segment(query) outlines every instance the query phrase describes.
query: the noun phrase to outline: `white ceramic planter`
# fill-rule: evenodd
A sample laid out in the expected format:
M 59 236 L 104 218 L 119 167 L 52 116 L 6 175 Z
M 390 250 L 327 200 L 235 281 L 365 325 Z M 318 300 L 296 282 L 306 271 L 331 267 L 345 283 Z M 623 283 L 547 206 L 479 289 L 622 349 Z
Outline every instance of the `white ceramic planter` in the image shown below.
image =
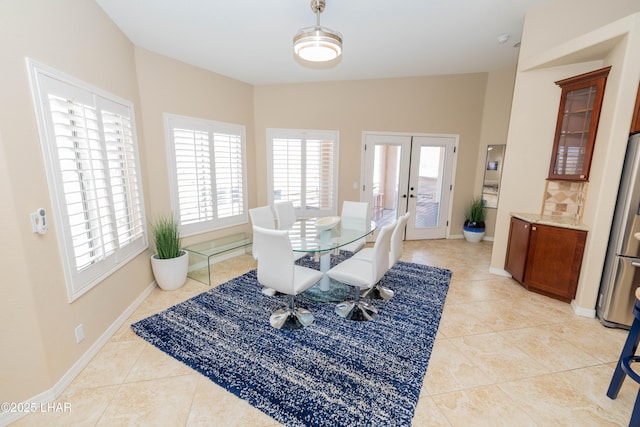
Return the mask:
M 483 236 L 484 238 L 485 232 L 483 228 L 482 231 L 473 231 L 463 230 L 463 234 L 465 238 L 468 242 L 477 243 L 483 240 Z
M 185 283 L 188 271 L 188 252 L 184 249 L 180 257 L 168 259 L 159 259 L 155 253 L 151 258 L 152 269 L 156 282 L 161 289 L 169 291 L 178 289 Z

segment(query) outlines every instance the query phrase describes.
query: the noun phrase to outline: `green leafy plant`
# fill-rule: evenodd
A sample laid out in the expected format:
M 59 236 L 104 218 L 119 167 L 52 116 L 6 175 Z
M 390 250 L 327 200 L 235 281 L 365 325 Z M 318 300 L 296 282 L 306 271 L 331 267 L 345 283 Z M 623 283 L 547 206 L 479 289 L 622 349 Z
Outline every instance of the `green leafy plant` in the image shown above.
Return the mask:
M 157 254 L 157 258 L 164 259 L 176 258 L 182 255 L 181 240 L 177 221 L 175 219 L 174 214 L 167 216 L 161 216 L 156 218 L 150 225 L 155 241 Z
M 484 223 L 486 216 L 486 209 L 481 198 L 474 198 L 465 213 L 465 217 L 466 223 Z

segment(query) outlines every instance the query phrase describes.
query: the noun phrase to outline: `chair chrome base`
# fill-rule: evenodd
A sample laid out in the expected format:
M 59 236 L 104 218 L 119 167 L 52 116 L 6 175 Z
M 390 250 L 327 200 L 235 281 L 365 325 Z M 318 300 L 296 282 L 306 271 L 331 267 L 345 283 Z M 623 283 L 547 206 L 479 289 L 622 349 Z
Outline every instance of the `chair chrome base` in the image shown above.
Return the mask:
M 303 308 L 294 308 L 296 309 L 287 308 L 275 311 L 270 317 L 270 322 L 271 326 L 278 329 L 289 330 L 300 329 L 311 325 L 314 321 L 314 317 L 311 312 Z
M 393 290 L 385 286 L 379 284 L 371 288 L 361 291 L 361 296 L 367 298 L 380 300 L 380 299 L 384 300 L 388 300 L 393 298 L 394 294 Z
M 377 316 L 378 311 L 375 307 L 364 301 L 346 301 L 336 305 L 335 312 L 342 317 L 354 321 L 367 321 L 374 320 Z

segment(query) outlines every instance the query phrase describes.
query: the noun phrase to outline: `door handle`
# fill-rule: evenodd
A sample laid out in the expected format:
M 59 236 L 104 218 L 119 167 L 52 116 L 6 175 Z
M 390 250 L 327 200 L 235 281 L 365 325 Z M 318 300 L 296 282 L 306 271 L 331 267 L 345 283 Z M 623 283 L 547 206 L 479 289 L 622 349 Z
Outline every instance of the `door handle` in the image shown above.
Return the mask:
M 405 194 L 402 195 L 403 198 L 407 198 L 407 195 Z
M 631 261 L 631 265 L 635 267 L 640 267 L 640 261 Z
M 412 193 L 410 196 L 410 198 L 414 198 L 415 197 Z

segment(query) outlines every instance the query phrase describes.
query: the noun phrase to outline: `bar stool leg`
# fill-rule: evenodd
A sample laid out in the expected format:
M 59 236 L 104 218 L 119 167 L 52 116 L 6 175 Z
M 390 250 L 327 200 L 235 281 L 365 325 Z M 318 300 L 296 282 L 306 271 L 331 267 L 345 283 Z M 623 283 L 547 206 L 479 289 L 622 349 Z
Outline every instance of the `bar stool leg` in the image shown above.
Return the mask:
M 640 392 L 639 392 L 636 398 L 629 425 L 630 426 L 634 427 L 635 426 L 640 426 Z
M 634 306 L 633 313 L 635 318 L 632 324 L 626 341 L 623 348 L 606 395 L 613 400 L 617 397 L 625 377 L 628 376 L 637 383 L 640 383 L 640 377 L 631 367 L 631 363 L 640 362 L 640 356 L 634 356 L 640 341 L 640 288 L 636 292 L 636 301 Z M 633 408 L 629 426 L 640 426 L 640 392 L 638 392 Z
M 640 339 L 640 300 L 636 300 L 634 308 L 634 314 L 635 318 L 630 329 L 628 336 L 623 348 L 614 372 L 609 388 L 607 392 L 607 396 L 612 399 L 616 398 L 626 375 L 622 368 L 622 360 L 626 357 L 632 357 L 636 352 Z M 638 401 L 636 401 L 637 406 Z

